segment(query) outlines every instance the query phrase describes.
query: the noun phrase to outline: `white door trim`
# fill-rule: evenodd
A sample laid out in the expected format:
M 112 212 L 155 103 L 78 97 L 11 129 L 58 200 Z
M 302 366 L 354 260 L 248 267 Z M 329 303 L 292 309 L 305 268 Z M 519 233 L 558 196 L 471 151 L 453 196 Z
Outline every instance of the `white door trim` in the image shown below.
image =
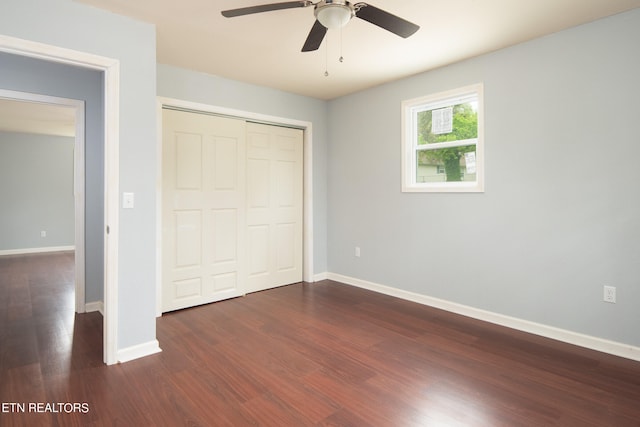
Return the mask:
M 162 160 L 162 109 L 164 106 L 239 118 L 247 120 L 292 127 L 302 129 L 304 134 L 303 173 L 303 280 L 307 282 L 314 282 L 313 249 L 313 173 L 312 126 L 311 122 L 256 113 L 205 104 L 165 97 L 157 97 L 157 124 L 158 128 L 157 153 L 157 170 L 161 173 L 157 173 L 156 186 L 156 218 L 158 218 L 156 232 L 156 313 L 158 317 L 162 315 L 162 276 L 161 272 L 162 260 Z
M 6 36 L 0 34 L 0 51 L 9 53 L 102 71 L 104 75 L 105 141 L 105 222 L 110 229 L 110 233 L 105 236 L 105 267 L 104 290 L 103 350 L 103 359 L 106 364 L 113 364 L 117 362 L 118 298 L 118 231 L 119 152 L 119 61 L 114 59 L 37 42 Z
M 85 214 L 84 204 L 85 200 L 85 176 L 84 169 L 85 133 L 85 101 L 56 97 L 24 92 L 0 89 L 0 99 L 4 99 L 62 106 L 74 108 L 75 114 L 74 159 L 73 173 L 74 179 L 74 208 L 75 216 L 74 220 L 75 228 L 74 246 L 75 254 L 75 311 L 79 313 L 85 313 L 85 238 L 84 234 Z

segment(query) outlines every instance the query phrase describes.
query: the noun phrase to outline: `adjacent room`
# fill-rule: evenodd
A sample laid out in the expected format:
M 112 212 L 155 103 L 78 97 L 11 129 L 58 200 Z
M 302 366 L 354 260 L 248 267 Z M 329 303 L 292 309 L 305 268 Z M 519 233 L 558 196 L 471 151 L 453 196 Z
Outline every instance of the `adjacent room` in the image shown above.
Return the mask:
M 640 180 L 640 149 L 635 123 L 640 112 L 640 60 L 635 47 L 640 37 L 640 0 L 450 1 L 320 1 L 188 0 L 181 2 L 102 0 L 6 0 L 0 12 L 0 425 L 531 426 L 635 426 L 640 418 L 640 286 L 635 269 L 640 259 L 640 196 L 631 186 Z

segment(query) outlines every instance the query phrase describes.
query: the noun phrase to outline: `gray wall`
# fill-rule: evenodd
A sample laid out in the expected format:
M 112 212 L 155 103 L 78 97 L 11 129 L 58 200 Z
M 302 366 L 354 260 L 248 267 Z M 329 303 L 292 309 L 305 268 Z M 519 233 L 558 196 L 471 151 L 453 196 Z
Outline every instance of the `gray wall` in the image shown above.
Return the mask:
M 118 290 L 118 349 L 155 341 L 155 211 L 156 143 L 155 94 L 156 90 L 155 31 L 154 26 L 68 0 L 3 0 L 0 10 L 0 33 L 6 35 L 115 59 L 119 61 L 120 81 L 119 104 L 119 186 L 121 192 L 135 192 L 136 209 L 120 210 Z M 71 74 L 66 74 L 67 80 L 63 85 L 76 87 Z M 37 83 L 38 74 L 29 74 L 29 83 Z M 92 203 L 92 208 L 102 208 Z
M 103 284 L 104 270 L 103 266 L 104 250 L 103 230 L 104 226 L 104 184 L 103 173 L 104 156 L 103 83 L 101 72 L 0 52 L 0 88 L 5 89 L 80 100 L 85 100 L 85 302 L 103 301 Z
M 160 64 L 158 68 L 158 95 L 171 98 L 254 113 L 311 122 L 312 126 L 313 162 L 314 273 L 323 273 L 327 271 L 326 226 L 326 184 L 327 144 L 327 103 L 323 101 L 267 88 L 243 83 L 214 76 Z
M 640 255 L 640 192 L 634 187 L 640 180 L 640 139 L 637 124 L 640 113 L 640 56 L 636 45 L 640 37 L 640 9 L 329 102 L 328 204 L 328 271 L 539 323 L 636 346 L 640 345 L 640 283 L 637 272 Z M 481 194 L 401 194 L 400 101 L 484 81 L 486 126 L 486 191 Z M 617 305 L 602 302 L 603 285 L 617 286 Z M 354 246 L 361 246 L 361 258 L 354 258 Z
M 22 249 L 68 246 L 74 246 L 74 226 L 73 165 L 74 137 L 68 137 L 30 134 L 0 131 L 0 251 Z M 46 237 L 41 237 L 40 231 L 46 231 Z

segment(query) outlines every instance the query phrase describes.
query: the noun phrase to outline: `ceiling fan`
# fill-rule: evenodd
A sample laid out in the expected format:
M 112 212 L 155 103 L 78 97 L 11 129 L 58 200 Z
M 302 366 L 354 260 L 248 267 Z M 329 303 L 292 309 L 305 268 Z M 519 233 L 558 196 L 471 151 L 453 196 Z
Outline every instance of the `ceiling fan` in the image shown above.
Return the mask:
M 406 38 L 418 31 L 419 26 L 383 10 L 363 2 L 354 3 L 344 0 L 320 0 L 315 3 L 308 0 L 303 0 L 259 5 L 222 11 L 222 15 L 228 18 L 264 12 L 295 8 L 302 8 L 314 6 L 314 13 L 316 20 L 302 48 L 302 52 L 314 51 L 319 49 L 328 29 L 340 28 L 347 24 L 354 16 L 376 25 L 401 37 Z

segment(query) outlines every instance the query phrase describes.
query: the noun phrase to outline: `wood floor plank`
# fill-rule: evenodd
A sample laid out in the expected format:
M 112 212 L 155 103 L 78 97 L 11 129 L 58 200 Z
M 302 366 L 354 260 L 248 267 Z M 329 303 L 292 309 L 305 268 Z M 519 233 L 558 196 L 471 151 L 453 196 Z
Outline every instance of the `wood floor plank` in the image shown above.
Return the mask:
M 269 384 L 269 392 L 277 389 L 277 394 L 283 398 L 291 408 L 303 418 L 306 424 L 311 423 L 316 423 L 325 418 L 338 409 L 340 405 L 332 401 L 325 395 L 316 391 L 305 382 L 303 377 L 319 370 L 319 366 L 312 370 L 301 371 L 295 366 L 289 365 L 277 356 L 272 355 L 269 350 L 261 352 L 247 351 L 246 347 L 232 343 L 224 346 L 224 351 L 233 356 L 234 360 L 245 368 L 247 372 L 263 384 Z M 272 395 L 268 401 L 273 401 Z M 279 347 L 284 349 L 287 347 Z
M 358 417 L 347 409 L 342 408 L 326 418 L 319 423 L 318 422 L 318 426 L 323 427 L 374 427 L 377 425 L 371 424 L 362 419 Z
M 200 425 L 239 426 L 250 425 L 252 419 L 241 406 L 245 402 L 228 399 L 230 391 L 215 381 L 209 372 L 204 373 L 197 370 L 190 370 L 177 373 L 171 376 L 172 384 L 179 390 L 181 395 L 189 405 L 188 416 L 204 420 L 196 423 Z

